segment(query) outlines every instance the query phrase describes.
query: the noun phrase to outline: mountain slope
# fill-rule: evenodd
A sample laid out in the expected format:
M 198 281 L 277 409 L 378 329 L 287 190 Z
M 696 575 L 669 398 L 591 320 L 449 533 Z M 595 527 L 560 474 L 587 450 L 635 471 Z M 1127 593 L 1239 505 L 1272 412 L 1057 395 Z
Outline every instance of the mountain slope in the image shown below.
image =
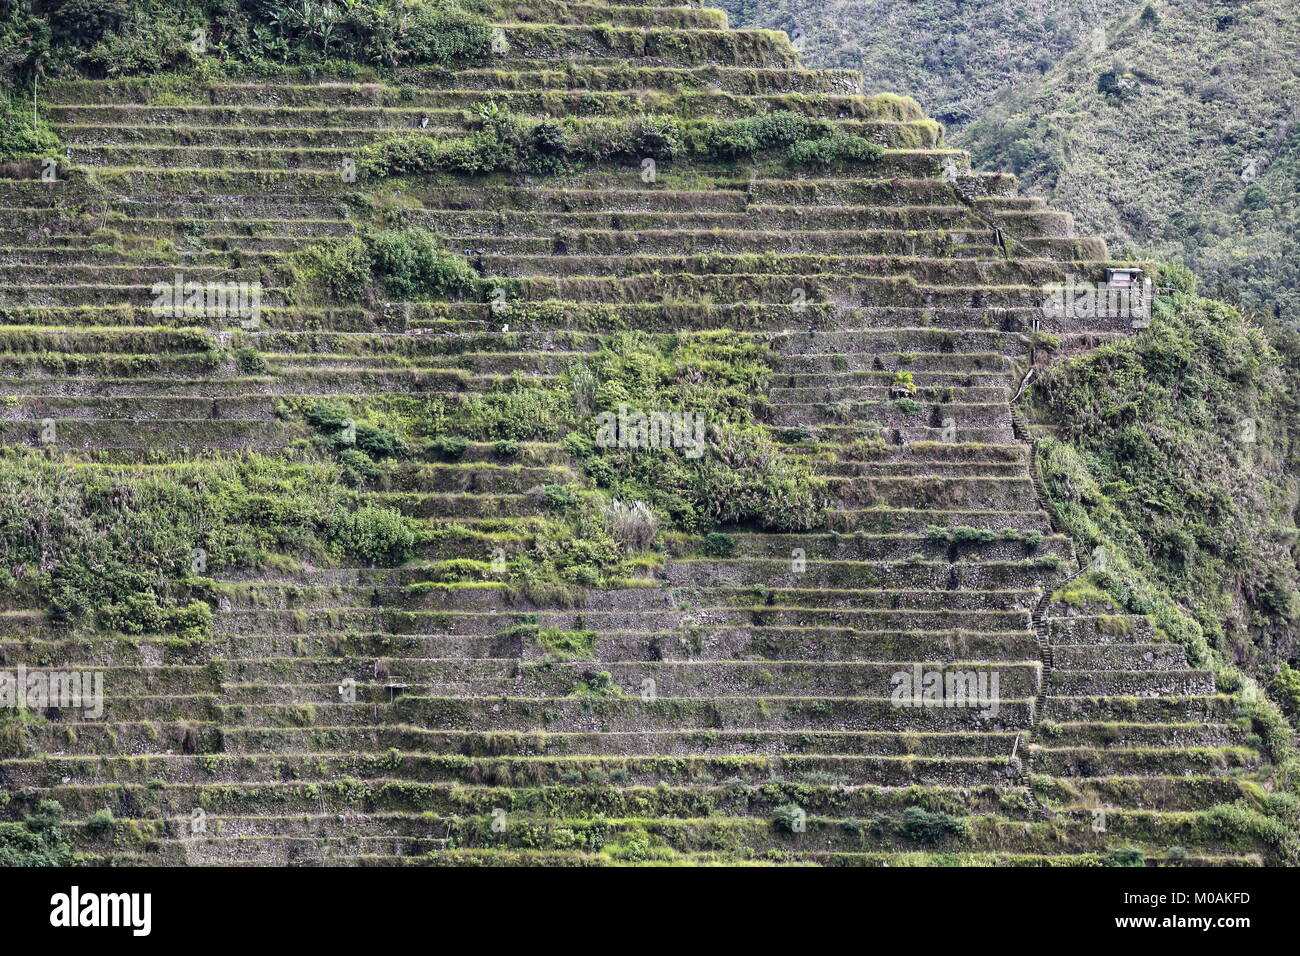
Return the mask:
M 860 70 L 868 90 L 891 91 L 915 97 L 952 131 L 984 115 L 1000 92 L 1031 84 L 1078 46 L 1098 42 L 1098 31 L 1115 18 L 1142 9 L 1139 0 L 916 0 L 900 3 L 887 0 L 725 0 L 724 5 L 735 28 L 784 29 L 809 65 Z
M 1002 174 L 976 172 L 910 98 L 861 94 L 859 76 L 803 69 L 781 33 L 724 30 L 720 13 L 671 3 L 365 4 L 187 3 L 158 36 L 146 28 L 166 4 L 66 0 L 53 26 L 95 9 L 99 36 L 72 35 L 49 67 L 37 105 L 65 154 L 7 166 L 0 184 L 0 663 L 42 680 L 103 686 L 86 707 L 36 698 L 0 710 L 0 858 L 128 865 L 430 865 L 819 864 L 1246 865 L 1297 860 L 1293 799 L 1276 791 L 1289 755 L 1242 675 L 1149 610 L 1081 588 L 1075 540 L 1052 521 L 1039 444 L 1011 404 L 1029 365 L 1052 349 L 1080 353 L 1131 334 L 1133 315 L 1044 309 L 1046 291 L 1072 277 L 1113 289 L 1107 246 Z M 203 49 L 176 45 L 196 21 L 208 28 Z

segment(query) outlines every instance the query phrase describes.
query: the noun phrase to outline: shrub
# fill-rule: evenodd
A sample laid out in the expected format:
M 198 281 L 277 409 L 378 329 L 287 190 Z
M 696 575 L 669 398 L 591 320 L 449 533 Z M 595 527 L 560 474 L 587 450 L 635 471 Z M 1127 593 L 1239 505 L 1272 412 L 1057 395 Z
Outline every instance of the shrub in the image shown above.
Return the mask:
M 764 115 L 711 124 L 704 136 L 704 151 L 715 159 L 735 159 L 749 156 L 761 150 L 792 145 L 800 141 L 822 137 L 832 128 L 827 124 L 787 110 Z
M 379 477 L 380 470 L 371 457 L 364 452 L 354 448 L 343 449 L 339 454 L 339 461 L 344 470 L 344 476 L 350 485 L 360 485 L 366 480 L 372 480 Z
M 845 162 L 876 162 L 884 155 L 884 148 L 859 137 L 837 134 L 814 140 L 802 140 L 791 145 L 787 153 L 787 160 L 792 166 L 830 166 Z
M 614 681 L 610 672 L 606 671 L 586 671 L 575 684 L 573 692 L 574 696 L 601 698 L 615 698 L 624 696 L 622 688 Z
M 355 447 L 375 459 L 391 458 L 404 456 L 408 449 L 400 437 L 390 430 L 365 423 L 357 423 L 355 430 Z
M 58 136 L 40 117 L 34 117 L 30 102 L 24 102 L 21 97 L 11 97 L 0 91 L 0 161 L 18 159 L 42 158 L 57 154 L 61 148 Z
M 298 262 L 310 283 L 315 283 L 327 298 L 338 301 L 356 301 L 365 298 L 372 270 L 370 254 L 362 238 L 354 236 L 315 244 L 299 254 Z
M 1140 849 L 1130 846 L 1113 850 L 1103 858 L 1103 865 L 1114 867 L 1145 867 L 1146 859 L 1145 855 Z
M 368 236 L 365 241 L 370 254 L 371 270 L 389 295 L 401 299 L 459 294 L 474 288 L 478 277 L 464 258 L 442 249 L 432 233 L 417 229 L 390 229 Z
M 710 532 L 703 537 L 700 548 L 701 553 L 709 557 L 728 558 L 733 554 L 735 549 L 735 540 L 730 535 L 720 532 Z
M 245 347 L 236 350 L 235 355 L 236 362 L 241 372 L 251 375 L 258 374 L 266 371 L 266 365 L 260 353 L 252 348 Z
M 373 564 L 386 563 L 399 563 L 409 558 L 414 548 L 416 538 L 414 522 L 393 508 L 365 506 L 352 513 L 347 513 L 337 518 L 333 530 L 333 538 L 345 553 Z
M 570 510 L 576 503 L 576 496 L 574 490 L 566 486 L 555 484 L 548 484 L 540 488 L 538 496 L 541 505 L 549 510 L 558 511 Z
M 87 820 L 85 826 L 90 833 L 97 836 L 102 835 L 112 829 L 115 821 L 112 812 L 107 809 L 100 809 L 91 814 Z
M 1293 719 L 1300 718 L 1300 669 L 1293 669 L 1285 660 L 1274 675 L 1269 685 L 1269 689 L 1276 698 L 1279 705 L 1285 714 Z
M 61 828 L 63 809 L 58 802 L 50 800 L 39 803 L 36 811 L 21 823 L 0 822 L 0 867 L 38 867 L 69 866 L 72 861 L 72 853 Z
M 392 229 L 318 243 L 299 254 L 295 261 L 309 287 L 313 286 L 328 299 L 339 301 L 357 301 L 365 298 L 373 282 L 388 296 L 399 299 L 435 298 L 463 294 L 476 288 L 478 276 L 465 259 L 442 248 L 439 239 L 427 229 Z
M 931 812 L 919 807 L 909 807 L 904 811 L 900 828 L 901 832 L 910 839 L 922 844 L 933 844 L 951 836 L 965 836 L 968 828 L 965 820 L 940 811 Z
M 450 460 L 459 459 L 467 449 L 469 443 L 464 437 L 453 435 L 439 435 L 431 443 L 431 448 L 439 457 Z
M 341 429 L 352 422 L 351 413 L 347 408 L 338 403 L 326 401 L 317 403 L 308 409 L 305 416 L 307 423 L 320 431 L 332 433 Z

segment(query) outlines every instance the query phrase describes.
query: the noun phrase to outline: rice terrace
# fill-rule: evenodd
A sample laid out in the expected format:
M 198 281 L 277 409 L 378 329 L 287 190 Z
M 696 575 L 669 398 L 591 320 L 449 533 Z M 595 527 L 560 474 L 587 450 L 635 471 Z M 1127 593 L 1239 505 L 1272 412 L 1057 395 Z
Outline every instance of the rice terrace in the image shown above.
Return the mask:
M 1290 64 L 1269 51 L 1300 36 L 1296 8 L 1263 0 L 1013 3 L 1008 0 L 721 0 L 728 10 L 673 0 L 0 0 L 0 865 L 58 868 L 64 927 L 107 906 L 88 874 L 104 867 L 910 867 L 1258 868 L 1300 864 L 1300 537 L 1300 345 L 1291 271 L 1300 149 Z M 1254 113 L 1233 112 L 1231 82 L 1201 96 L 1217 68 L 1253 56 Z M 1224 113 L 1182 153 L 1180 96 Z M 1137 110 L 1154 132 L 1120 147 L 1105 136 Z

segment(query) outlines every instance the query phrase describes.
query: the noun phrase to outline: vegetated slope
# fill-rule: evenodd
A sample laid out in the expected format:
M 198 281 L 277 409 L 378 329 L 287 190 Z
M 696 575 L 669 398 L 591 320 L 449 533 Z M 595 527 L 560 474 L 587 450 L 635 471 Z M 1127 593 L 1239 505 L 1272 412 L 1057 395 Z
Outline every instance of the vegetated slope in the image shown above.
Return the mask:
M 1230 4 L 1172 1 L 1155 4 L 1156 17 L 1133 16 L 1110 32 L 1104 56 L 1083 50 L 1061 61 L 1040 83 L 1009 95 L 963 133 L 978 162 L 1012 170 L 1121 250 L 1184 261 L 1213 289 L 1220 283 L 1238 289 L 1246 306 L 1293 320 L 1299 315 L 1294 271 L 1296 187 L 1295 177 L 1297 62 L 1294 51 L 1300 36 L 1300 13 L 1293 4 L 1266 0 Z
M 385 33 L 384 4 L 335 23 L 263 22 L 279 5 L 243 3 L 247 23 L 211 21 L 202 51 L 139 30 L 138 14 L 110 17 L 102 35 L 56 40 L 35 124 L 58 135 L 64 156 L 27 143 L 2 182 L 0 564 L 5 570 L 0 664 L 103 678 L 104 715 L 32 706 L 0 710 L 4 861 L 151 864 L 311 863 L 581 865 L 659 862 L 1247 864 L 1295 859 L 1294 806 L 1277 771 L 1288 754 L 1273 711 L 1239 675 L 1137 608 L 1117 608 L 1073 579 L 1074 544 L 1050 523 L 1033 453 L 1009 400 L 1039 349 L 1081 350 L 1128 334 L 1128 318 L 1045 313 L 1045 286 L 1072 276 L 1104 283 L 1107 249 L 1003 175 L 975 173 L 911 99 L 864 95 L 853 73 L 805 71 L 781 34 L 724 30 L 720 12 L 672 5 L 546 4 L 520 24 L 516 7 L 428 8 L 425 23 L 459 25 L 451 48 L 430 42 L 438 30 Z M 945 684 L 943 707 L 901 690 L 917 679 Z M 211 7 L 195 2 L 176 16 L 186 30 Z
M 801 49 L 809 63 L 863 70 L 868 87 L 914 96 L 949 128 L 954 143 L 969 148 L 978 166 L 1015 172 L 1032 189 L 1075 216 L 1084 230 L 1105 236 L 1117 254 L 1157 257 L 1189 264 L 1218 296 L 1239 297 L 1244 306 L 1293 320 L 1297 317 L 1296 128 L 1296 45 L 1300 40 L 1300 17 L 1294 5 L 1277 0 L 1022 4 L 997 2 L 813 3 L 796 0 L 758 0 L 729 6 L 735 24 L 778 28 L 803 34 Z
M 954 131 L 983 116 L 1000 92 L 1032 85 L 1065 56 L 1080 47 L 1093 48 L 1112 21 L 1142 8 L 1141 0 L 908 0 L 727 0 L 723 4 L 734 27 L 784 30 L 809 66 L 846 68 L 862 72 L 868 90 L 890 91 L 917 98 L 930 114 Z
M 1189 647 L 1211 646 L 1268 682 L 1285 662 L 1296 659 L 1300 610 L 1295 525 L 1300 496 L 1300 437 L 1297 433 L 1297 333 L 1260 328 L 1223 303 L 1196 297 L 1189 272 L 1158 306 L 1157 320 L 1149 330 L 1053 365 L 1037 382 L 1030 396 L 1039 417 L 1050 425 L 1052 439 L 1043 443 L 1044 470 L 1049 496 L 1060 496 L 1067 523 L 1081 522 L 1076 532 L 1092 546 L 1116 552 L 1107 582 L 1117 599 L 1153 614 L 1160 605 L 1163 626 Z M 1074 473 L 1084 475 L 1099 497 L 1086 500 Z

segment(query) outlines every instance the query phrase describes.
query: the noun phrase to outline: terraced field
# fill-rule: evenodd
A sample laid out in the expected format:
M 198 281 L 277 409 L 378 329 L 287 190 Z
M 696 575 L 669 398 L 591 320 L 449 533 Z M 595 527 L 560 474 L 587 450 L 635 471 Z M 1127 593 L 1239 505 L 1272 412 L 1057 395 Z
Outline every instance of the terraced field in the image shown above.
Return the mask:
M 1121 320 L 1064 320 L 1043 310 L 1043 287 L 1070 277 L 1105 282 L 1107 250 L 1000 174 L 975 172 L 911 100 L 867 95 L 851 72 L 804 72 L 782 34 L 728 31 L 721 12 L 663 2 L 530 4 L 536 24 L 499 19 L 509 51 L 471 69 L 414 71 L 386 82 L 211 82 L 164 95 L 149 81 L 58 82 L 45 92 L 71 164 L 55 181 L 0 181 L 0 441 L 96 473 L 214 467 L 252 452 L 309 457 L 312 430 L 294 410 L 311 401 L 470 400 L 529 382 L 556 381 L 620 327 L 682 338 L 728 329 L 761 346 L 771 369 L 753 407 L 782 450 L 823 478 L 832 504 L 816 528 L 729 527 L 725 557 L 696 534 L 663 534 L 664 557 L 618 588 L 589 588 L 576 604 L 533 599 L 497 580 L 447 583 L 447 562 L 487 560 L 543 527 L 543 488 L 587 483 L 564 441 L 470 442 L 454 460 L 430 446 L 357 494 L 419 520 L 420 552 L 402 566 L 211 568 L 212 637 L 70 633 L 43 608 L 10 607 L 0 618 L 0 663 L 103 671 L 105 716 L 36 715 L 6 735 L 0 773 L 10 817 L 55 798 L 69 811 L 75 843 L 88 862 L 123 864 L 595 865 L 630 862 L 1095 864 L 1126 845 L 1156 862 L 1251 864 L 1268 860 L 1268 844 L 1225 836 L 1212 807 L 1234 801 L 1263 762 L 1234 701 L 1144 619 L 1048 598 L 1081 568 L 1072 543 L 1053 529 L 1036 477 L 1031 432 L 1011 404 L 1038 345 L 1083 348 L 1129 331 Z M 490 102 L 523 116 L 599 121 L 649 112 L 724 120 L 794 110 L 886 147 L 876 162 L 824 174 L 771 161 L 663 163 L 649 182 L 641 166 L 611 163 L 551 177 L 417 177 L 384 186 L 340 175 L 366 146 L 396 132 L 462 135 Z M 434 233 L 511 297 L 313 305 L 295 291 L 289 257 L 326 238 L 351 236 L 376 219 L 376 205 Z M 189 315 L 158 319 L 154 284 L 260 282 L 261 321 Z M 896 675 L 963 674 L 988 692 L 973 706 L 918 706 L 895 697 Z M 558 653 L 545 635 L 582 634 L 582 653 Z M 116 820 L 108 829 L 84 821 L 107 808 Z

